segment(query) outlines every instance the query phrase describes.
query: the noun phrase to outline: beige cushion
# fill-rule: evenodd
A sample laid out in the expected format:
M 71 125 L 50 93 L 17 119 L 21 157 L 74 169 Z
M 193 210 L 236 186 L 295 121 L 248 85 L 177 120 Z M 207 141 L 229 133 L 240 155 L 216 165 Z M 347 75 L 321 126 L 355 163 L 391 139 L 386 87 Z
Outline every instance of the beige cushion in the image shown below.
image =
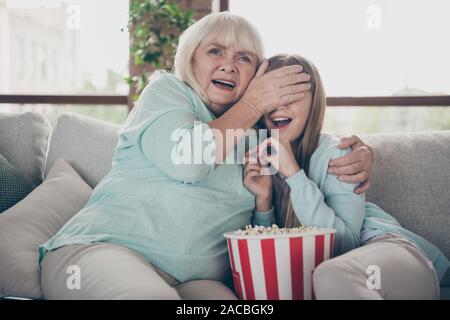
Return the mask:
M 87 185 L 73 168 L 63 160 L 58 159 L 42 184 L 35 189 L 25 198 L 14 206 L 4 212 L 0 216 L 0 296 L 16 296 L 32 298 L 42 298 L 40 286 L 40 275 L 37 262 L 38 253 L 37 247 L 49 239 L 86 204 L 92 192 L 91 188 Z
M 56 159 L 61 158 L 65 159 L 93 189 L 95 186 L 111 168 L 113 155 L 117 145 L 120 126 L 104 121 L 76 114 L 68 113 L 62 113 L 58 119 L 52 132 L 49 146 L 48 155 L 45 166 L 45 176 L 52 167 Z

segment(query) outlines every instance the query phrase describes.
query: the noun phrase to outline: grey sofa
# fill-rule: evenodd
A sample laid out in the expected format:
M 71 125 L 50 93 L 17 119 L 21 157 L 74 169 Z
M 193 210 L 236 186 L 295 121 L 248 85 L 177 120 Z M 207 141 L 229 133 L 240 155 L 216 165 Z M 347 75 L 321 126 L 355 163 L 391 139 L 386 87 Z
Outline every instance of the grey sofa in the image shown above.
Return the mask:
M 375 203 L 398 219 L 402 225 L 433 242 L 449 257 L 450 257 L 450 142 L 450 131 L 427 133 L 399 133 L 360 135 L 364 140 L 373 146 L 375 157 L 375 165 L 373 185 L 367 195 L 367 200 Z M 0 151 L 33 185 L 40 185 L 57 159 L 62 158 L 70 164 L 93 189 L 110 168 L 112 156 L 117 142 L 119 126 L 109 123 L 73 114 L 61 114 L 53 129 L 43 115 L 28 112 L 20 114 L 0 113 Z M 441 299 L 450 299 L 450 271 L 441 283 Z

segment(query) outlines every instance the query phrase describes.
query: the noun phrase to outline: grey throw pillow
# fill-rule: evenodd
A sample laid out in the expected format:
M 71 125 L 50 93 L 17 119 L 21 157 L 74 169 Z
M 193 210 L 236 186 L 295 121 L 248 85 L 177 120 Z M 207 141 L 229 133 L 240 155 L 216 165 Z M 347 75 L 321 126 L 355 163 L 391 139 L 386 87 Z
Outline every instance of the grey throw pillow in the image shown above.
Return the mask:
M 44 165 L 49 136 L 51 131 L 51 125 L 43 114 L 37 112 L 9 113 L 0 112 L 0 152 L 34 187 L 42 183 L 44 175 Z
M 59 158 L 55 163 L 43 183 L 35 189 L 24 199 L 0 215 L 0 296 L 15 296 L 31 298 L 43 298 L 40 286 L 40 274 L 37 262 L 38 254 L 37 247 L 49 239 L 86 204 L 91 195 L 92 190 L 71 166 Z
M 0 213 L 8 209 L 20 201 L 31 192 L 33 188 L 16 169 L 16 168 L 9 163 L 5 157 L 0 154 Z

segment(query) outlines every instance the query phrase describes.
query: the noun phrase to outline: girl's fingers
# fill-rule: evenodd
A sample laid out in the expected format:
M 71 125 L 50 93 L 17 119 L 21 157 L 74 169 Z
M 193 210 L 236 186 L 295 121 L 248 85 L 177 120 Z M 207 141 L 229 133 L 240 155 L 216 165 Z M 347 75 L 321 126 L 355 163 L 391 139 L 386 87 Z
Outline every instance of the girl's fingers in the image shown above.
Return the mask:
M 244 154 L 250 158 L 254 157 L 258 157 L 257 156 L 259 145 L 253 148 L 248 150 L 248 151 Z
M 247 164 L 244 168 L 244 172 L 251 171 L 255 171 L 259 172 L 260 168 L 260 166 L 256 164 Z
M 257 171 L 251 170 L 244 174 L 244 179 L 243 177 L 244 183 L 247 182 L 248 184 L 249 180 L 250 180 L 255 177 L 260 176 L 259 170 Z
M 271 176 L 275 175 L 277 172 L 276 168 L 274 166 L 270 165 L 268 166 L 261 167 L 260 174 L 260 175 Z
M 266 139 L 258 146 L 258 156 L 260 157 L 266 155 L 268 155 L 268 152 L 266 150 L 270 147 L 275 149 L 274 152 L 275 154 L 278 153 L 279 147 L 279 141 L 278 139 L 273 137 L 270 137 Z

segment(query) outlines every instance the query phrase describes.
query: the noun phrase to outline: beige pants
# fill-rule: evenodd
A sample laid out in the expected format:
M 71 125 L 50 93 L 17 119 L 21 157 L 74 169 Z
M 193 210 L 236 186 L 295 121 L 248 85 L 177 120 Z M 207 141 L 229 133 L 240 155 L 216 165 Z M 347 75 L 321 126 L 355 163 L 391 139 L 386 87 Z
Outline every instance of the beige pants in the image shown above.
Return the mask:
M 436 273 L 430 262 L 413 243 L 402 237 L 391 234 L 383 234 L 372 239 L 362 246 L 347 253 L 324 262 L 314 271 L 313 278 L 314 291 L 317 299 L 435 299 L 439 299 L 440 289 Z
M 225 300 L 237 300 L 234 294 L 223 282 L 208 280 L 199 280 L 181 283 L 162 271 L 154 267 L 140 255 L 125 247 L 107 243 L 93 243 L 95 244 L 69 245 L 47 253 L 41 264 L 41 286 L 45 299 L 167 299 L 174 300 L 183 299 L 194 300 L 198 299 Z

